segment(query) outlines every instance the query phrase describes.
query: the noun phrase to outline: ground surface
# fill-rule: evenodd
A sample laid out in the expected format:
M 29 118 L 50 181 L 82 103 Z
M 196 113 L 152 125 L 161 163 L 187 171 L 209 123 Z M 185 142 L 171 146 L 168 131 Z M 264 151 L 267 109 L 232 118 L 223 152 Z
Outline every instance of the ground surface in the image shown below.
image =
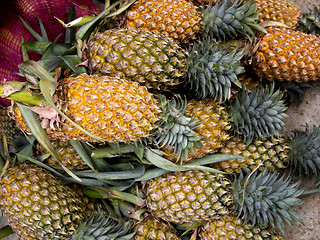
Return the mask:
M 293 231 L 291 228 L 287 227 L 285 240 L 320 240 L 320 194 L 314 194 L 303 197 L 305 202 L 300 206 L 296 208 L 296 211 L 302 219 L 305 225 L 299 224 L 301 223 L 296 224 L 296 231 Z M 292 106 L 288 109 L 287 113 L 290 117 L 286 119 L 286 131 L 290 131 L 295 128 L 304 129 L 305 124 L 307 123 L 311 126 L 320 124 L 320 90 L 314 89 L 308 89 L 302 102 L 300 107 Z M 306 11 L 311 7 L 315 5 L 320 7 L 320 3 L 319 0 L 312 0 L 306 1 L 296 0 L 292 0 L 301 10 Z M 313 186 L 315 182 L 314 180 L 294 175 L 293 179 L 302 181 L 301 187 L 309 188 Z M 5 240 L 16 240 L 17 238 L 13 235 L 10 236 L 3 239 Z

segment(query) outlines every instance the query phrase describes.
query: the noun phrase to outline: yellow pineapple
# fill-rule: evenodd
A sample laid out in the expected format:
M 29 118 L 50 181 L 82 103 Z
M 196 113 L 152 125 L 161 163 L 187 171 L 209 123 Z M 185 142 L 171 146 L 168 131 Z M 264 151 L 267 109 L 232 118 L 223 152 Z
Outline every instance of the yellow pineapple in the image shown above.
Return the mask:
M 57 94 L 58 100 L 58 104 L 65 114 L 75 122 L 89 132 L 104 141 L 111 142 L 124 142 L 135 141 L 149 135 L 151 130 L 156 127 L 156 122 L 159 118 L 160 109 L 157 101 L 153 95 L 148 92 L 146 88 L 141 86 L 136 82 L 132 82 L 122 79 L 114 78 L 105 76 L 80 74 L 76 77 L 71 77 L 61 80 Z M 61 120 L 52 129 L 51 124 L 46 128 L 49 138 L 53 139 L 66 141 L 71 140 L 79 140 L 85 142 L 97 142 L 98 140 L 89 136 L 78 129 L 67 120 Z M 17 114 L 18 127 L 26 124 L 21 121 L 21 114 Z M 44 105 L 47 103 L 42 101 L 38 105 Z
M 214 220 L 206 223 L 200 227 L 199 234 L 201 240 L 226 240 L 226 239 L 230 240 L 234 239 L 235 240 L 253 240 L 257 239 L 272 240 L 284 240 L 280 235 L 276 233 L 271 229 L 266 229 L 254 227 L 250 224 L 244 224 L 243 220 L 239 219 L 236 215 L 231 214 L 222 217 L 219 219 Z
M 149 31 L 171 37 L 182 43 L 187 43 L 192 40 L 197 39 L 199 35 L 204 34 L 208 36 L 220 38 L 232 38 L 241 35 L 253 35 L 255 30 L 262 30 L 256 22 L 258 18 L 257 8 L 252 0 L 246 2 L 237 0 L 233 2 L 227 1 L 213 5 L 212 4 L 202 9 L 197 7 L 192 2 L 185 0 L 163 0 L 159 1 L 155 0 L 140 0 L 132 4 L 126 13 L 125 20 L 126 26 L 135 29 L 145 29 Z
M 320 62 L 319 58 L 320 52 L 320 38 L 314 35 L 310 35 L 293 29 L 276 27 L 269 27 L 267 30 L 267 34 L 259 36 L 260 41 L 256 52 L 253 54 L 252 65 L 256 73 L 260 78 L 264 78 L 270 80 L 303 82 L 319 80 L 320 74 Z

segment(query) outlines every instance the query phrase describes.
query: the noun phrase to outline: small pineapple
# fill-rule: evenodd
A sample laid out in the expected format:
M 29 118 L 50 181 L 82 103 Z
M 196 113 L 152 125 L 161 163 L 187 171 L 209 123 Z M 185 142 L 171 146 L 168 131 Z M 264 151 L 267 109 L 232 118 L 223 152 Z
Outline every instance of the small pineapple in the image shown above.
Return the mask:
M 266 167 L 272 171 L 285 168 L 289 165 L 289 148 L 287 144 L 284 135 L 279 137 L 270 137 L 262 140 L 258 139 L 253 140 L 248 146 L 243 139 L 239 138 L 233 138 L 226 142 L 224 146 L 220 149 L 219 153 L 223 154 L 227 154 L 238 155 L 245 157 L 243 158 L 223 161 L 213 164 L 213 168 L 229 173 L 237 172 L 238 174 L 243 166 L 253 170 L 257 169 L 262 170 Z
M 136 233 L 132 239 L 133 240 L 181 240 L 181 239 L 178 235 L 177 231 L 168 223 L 160 219 L 158 219 L 152 216 L 147 216 L 143 221 L 139 222 L 134 226 L 133 231 L 136 231 Z
M 273 231 L 274 230 L 254 227 L 250 224 L 244 224 L 243 221 L 233 214 L 229 214 L 221 217 L 221 218 L 206 223 L 200 227 L 199 235 L 201 240 L 221 240 L 225 239 L 232 240 L 232 239 L 237 240 L 243 239 L 244 240 L 253 240 L 257 239 L 272 240 L 283 240 L 283 238 Z
M 61 161 L 61 162 L 67 169 L 76 171 L 79 170 L 89 169 L 89 167 L 82 159 L 77 152 L 70 143 L 71 142 L 59 141 L 51 141 L 52 144 L 55 149 L 60 157 Z M 45 162 L 50 165 L 56 167 L 61 167 L 60 163 L 54 158 L 50 155 L 49 157 L 45 159 Z M 38 144 L 37 149 L 40 155 L 43 155 L 48 154 L 47 150 L 40 144 Z
M 320 40 L 317 36 L 301 32 L 293 29 L 276 27 L 267 27 L 267 34 L 260 37 L 261 42 L 259 44 L 256 52 L 253 54 L 252 65 L 256 73 L 261 78 L 269 80 L 305 82 L 310 81 L 317 81 L 320 77 L 320 63 L 319 56 Z
M 199 9 L 190 2 L 183 0 L 176 0 L 172 1 L 166 0 L 159 1 L 153 0 L 139 0 L 132 5 L 127 11 L 125 20 L 127 27 L 138 29 L 144 29 L 171 37 L 182 43 L 187 43 L 191 40 L 195 40 L 202 33 L 213 38 L 217 37 L 224 38 L 233 38 L 239 35 L 251 35 L 256 30 L 261 29 L 256 22 L 258 18 L 257 8 L 252 0 L 246 2 L 237 0 L 232 3 L 228 1 L 219 2 L 214 5 L 210 5 L 203 9 Z
M 251 172 L 247 169 L 243 169 L 239 176 L 232 181 L 226 175 L 201 171 L 193 170 L 181 172 L 171 172 L 161 176 L 148 180 L 145 185 L 147 208 L 152 215 L 163 220 L 178 224 L 199 222 L 217 219 L 234 211 L 239 213 L 245 224 L 251 222 L 253 226 L 268 227 L 270 223 L 273 227 L 277 226 L 284 234 L 284 229 L 283 220 L 287 221 L 292 227 L 294 220 L 302 221 L 294 211 L 293 213 L 292 207 L 302 203 L 302 200 L 298 198 L 303 192 L 303 190 L 298 190 L 298 183 L 290 185 L 290 178 L 279 177 L 278 173 L 271 173 L 267 171 L 259 172 Z

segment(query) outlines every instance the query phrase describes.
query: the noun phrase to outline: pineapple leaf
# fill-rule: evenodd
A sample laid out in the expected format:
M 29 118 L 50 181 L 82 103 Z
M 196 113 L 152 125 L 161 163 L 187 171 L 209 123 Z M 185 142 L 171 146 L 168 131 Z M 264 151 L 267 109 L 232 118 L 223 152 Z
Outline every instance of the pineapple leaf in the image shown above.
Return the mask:
M 33 30 L 20 16 L 19 17 L 23 24 L 32 35 L 35 39 L 36 38 L 37 41 L 44 42 L 48 42 L 48 39 L 44 38 L 46 37 L 43 37 Z
M 84 162 L 94 171 L 97 173 L 97 171 L 93 165 L 92 160 L 83 146 L 79 141 L 70 141 L 70 143 L 72 146 L 76 151 Z
M 81 62 L 82 62 L 81 59 L 79 59 L 77 55 L 70 55 L 66 56 L 62 56 L 60 57 L 67 65 L 75 74 L 76 75 L 78 75 L 82 73 L 87 73 L 87 71 L 85 67 L 84 66 L 80 66 Z

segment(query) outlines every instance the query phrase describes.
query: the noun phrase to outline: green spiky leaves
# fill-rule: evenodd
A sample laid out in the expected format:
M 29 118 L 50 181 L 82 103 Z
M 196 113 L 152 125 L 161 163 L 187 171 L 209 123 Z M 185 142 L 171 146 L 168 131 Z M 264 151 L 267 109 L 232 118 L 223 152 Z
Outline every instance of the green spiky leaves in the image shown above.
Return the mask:
M 133 237 L 135 233 L 128 234 L 131 226 L 129 222 L 125 222 L 122 220 L 117 221 L 109 218 L 106 218 L 101 214 L 98 215 L 93 215 L 86 221 L 81 224 L 80 225 L 75 233 L 72 235 L 71 240 L 92 240 L 97 239 L 95 240 L 104 239 L 112 240 L 114 239 L 129 240 Z
M 255 226 L 262 227 L 266 227 L 270 224 L 272 228 L 278 227 L 280 231 L 284 234 L 284 221 L 288 223 L 294 229 L 294 221 L 296 220 L 302 223 L 302 221 L 292 208 L 293 207 L 302 203 L 304 201 L 298 198 L 304 191 L 298 189 L 298 183 L 290 184 L 291 179 L 283 176 L 279 178 L 279 173 L 264 171 L 260 173 L 256 172 L 251 173 L 249 169 L 244 168 L 237 179 L 233 181 L 232 185 L 234 200 L 234 210 L 238 212 L 243 219 L 245 223 L 250 222 Z
M 236 49 L 230 50 L 229 47 L 223 47 L 218 43 L 208 38 L 200 42 L 195 44 L 189 48 L 189 53 L 186 60 L 187 72 L 188 72 L 187 79 L 191 89 L 195 90 L 197 95 L 202 98 L 212 96 L 215 100 L 219 98 L 222 101 L 230 98 L 231 94 L 231 89 L 232 83 L 240 86 L 237 75 L 244 72 L 244 68 L 240 65 L 240 61 L 245 53 Z
M 318 7 L 316 7 L 315 5 L 313 10 L 303 14 L 301 18 L 300 19 L 299 26 L 299 30 L 306 33 L 316 35 L 320 35 L 320 11 Z
M 177 159 L 179 160 L 187 157 L 189 152 L 193 150 L 194 146 L 200 146 L 201 137 L 196 134 L 193 130 L 195 128 L 201 123 L 192 117 L 188 116 L 185 112 L 186 107 L 187 103 L 178 96 L 177 95 L 169 102 L 163 95 L 159 95 L 158 98 L 161 105 L 162 111 L 162 119 L 158 123 L 159 127 L 154 137 L 155 143 L 161 147 L 166 146 L 173 149 L 174 151 L 173 153 L 177 155 Z
M 293 168 L 301 174 L 306 174 L 309 176 L 320 176 L 320 134 L 319 127 L 314 126 L 312 130 L 309 130 L 308 124 L 304 131 L 296 129 L 292 133 L 288 140 L 288 144 L 290 151 L 289 155 Z
M 284 118 L 288 116 L 284 113 L 287 109 L 283 99 L 283 94 L 280 90 L 274 91 L 274 84 L 265 88 L 255 89 L 251 89 L 243 88 L 243 93 L 237 96 L 231 104 L 229 111 L 233 129 L 235 134 L 244 137 L 244 138 L 248 144 L 254 139 L 260 138 L 263 139 L 269 136 L 279 136 L 279 132 L 285 125 Z
M 263 28 L 257 24 L 258 17 L 257 6 L 254 4 L 254 0 L 247 0 L 249 1 L 241 0 L 235 0 L 233 1 L 229 0 L 224 1 L 218 1 L 213 5 L 210 3 L 208 7 L 203 10 L 203 20 L 204 30 L 205 34 L 213 38 L 229 39 L 237 37 L 238 35 L 247 37 L 254 36 L 254 32 L 257 30 L 265 32 L 264 28 Z

